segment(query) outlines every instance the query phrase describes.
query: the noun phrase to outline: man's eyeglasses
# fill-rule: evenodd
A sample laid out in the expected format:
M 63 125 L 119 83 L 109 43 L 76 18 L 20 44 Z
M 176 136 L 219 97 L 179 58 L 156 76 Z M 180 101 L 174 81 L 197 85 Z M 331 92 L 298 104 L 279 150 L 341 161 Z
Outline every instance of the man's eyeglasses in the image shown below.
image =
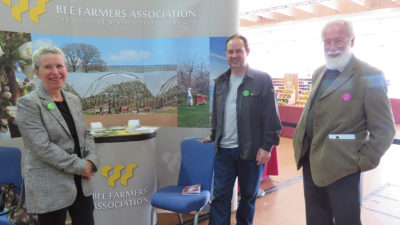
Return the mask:
M 323 40 L 324 47 L 325 46 L 331 46 L 332 44 L 336 47 L 339 47 L 344 45 L 345 44 L 346 44 L 348 38 L 339 38 L 337 39 L 332 39 L 334 40 L 329 39 Z

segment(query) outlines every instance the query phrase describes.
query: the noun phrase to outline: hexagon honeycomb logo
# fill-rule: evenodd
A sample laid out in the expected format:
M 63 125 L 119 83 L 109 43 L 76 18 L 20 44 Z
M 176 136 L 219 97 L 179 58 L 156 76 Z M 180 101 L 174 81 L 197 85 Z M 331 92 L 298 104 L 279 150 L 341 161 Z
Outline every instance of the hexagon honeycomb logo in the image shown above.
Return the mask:
M 20 0 L 18 4 L 14 5 L 12 4 L 12 0 L 1 0 L 1 2 L 11 8 L 11 13 L 13 18 L 16 20 L 21 23 L 22 21 L 22 14 L 27 13 L 28 11 L 30 20 L 36 23 L 37 24 L 39 24 L 39 17 L 40 15 L 45 13 L 46 11 L 46 3 L 52 0 L 36 0 L 36 7 L 30 8 L 29 5 L 29 0 Z
M 133 177 L 133 171 L 138 165 L 131 163 L 126 166 L 119 164 L 114 167 L 107 165 L 101 168 L 101 175 L 106 178 L 107 178 L 109 186 L 114 187 L 118 179 L 120 179 L 120 183 L 125 186 L 127 186 L 128 182 L 129 179 Z M 125 169 L 125 174 L 121 174 L 121 170 Z M 112 171 L 114 172 L 111 176 L 110 172 Z

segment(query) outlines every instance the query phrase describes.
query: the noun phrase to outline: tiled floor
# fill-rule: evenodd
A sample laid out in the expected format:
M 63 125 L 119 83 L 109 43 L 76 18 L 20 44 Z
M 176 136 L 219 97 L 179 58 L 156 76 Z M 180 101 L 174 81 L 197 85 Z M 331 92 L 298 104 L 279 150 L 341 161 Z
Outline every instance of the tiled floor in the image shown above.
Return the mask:
M 280 176 L 273 176 L 261 182 L 261 187 L 266 190 L 267 194 L 263 197 L 258 199 L 256 203 L 256 213 L 254 221 L 254 225 L 305 225 L 305 214 L 301 171 L 297 171 L 295 167 L 292 145 L 292 140 L 287 138 L 282 138 L 281 143 L 278 148 L 279 172 Z M 363 200 L 362 215 L 363 225 L 400 225 L 400 176 L 398 171 L 400 171 L 400 145 L 393 145 L 383 157 L 379 166 L 375 170 L 363 173 Z M 158 225 L 172 225 L 179 224 L 177 215 L 166 212 L 158 212 Z M 232 213 L 231 224 L 235 224 L 235 214 Z M 190 219 L 193 216 L 185 215 L 184 220 Z M 198 223 L 204 225 L 208 224 L 207 220 Z M 400 129 L 400 125 L 397 125 L 398 132 Z

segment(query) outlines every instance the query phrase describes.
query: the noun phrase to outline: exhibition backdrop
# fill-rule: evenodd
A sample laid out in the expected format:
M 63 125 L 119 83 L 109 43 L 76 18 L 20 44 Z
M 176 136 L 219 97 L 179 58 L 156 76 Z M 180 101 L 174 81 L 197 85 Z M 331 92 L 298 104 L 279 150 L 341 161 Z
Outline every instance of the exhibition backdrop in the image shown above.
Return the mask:
M 146 125 L 174 127 L 208 127 L 210 119 L 210 88 L 212 89 L 212 79 L 227 68 L 224 51 L 226 37 L 238 31 L 238 0 L 224 0 L 217 1 L 207 0 L 177 0 L 173 1 L 151 0 L 126 1 L 120 0 L 109 1 L 99 0 L 0 0 L 0 121 L 2 138 L 19 135 L 11 115 L 15 113 L 15 104 L 18 99 L 39 85 L 40 81 L 34 76 L 31 58 L 32 51 L 44 45 L 54 45 L 62 48 L 66 54 L 69 72 L 65 89 L 79 96 L 87 119 L 91 121 L 103 120 L 117 123 L 128 115 L 136 117 Z

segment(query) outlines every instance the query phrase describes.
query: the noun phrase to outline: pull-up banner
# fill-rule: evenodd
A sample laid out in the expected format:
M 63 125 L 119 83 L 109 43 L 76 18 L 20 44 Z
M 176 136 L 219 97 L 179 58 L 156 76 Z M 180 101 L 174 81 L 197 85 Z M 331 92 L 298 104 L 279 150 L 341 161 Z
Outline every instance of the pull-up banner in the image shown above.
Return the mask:
M 44 45 L 55 45 L 62 49 L 66 55 L 69 73 L 64 89 L 80 97 L 87 123 L 101 121 L 104 126 L 125 125 L 129 119 L 138 119 L 142 125 L 174 127 L 208 127 L 210 119 L 210 102 L 213 79 L 227 67 L 224 51 L 226 37 L 237 32 L 239 25 L 238 0 L 176 0 L 172 1 L 158 0 L 137 0 L 133 1 L 117 0 L 0 0 L 0 139 L 8 136 L 15 137 L 19 135 L 13 117 L 15 113 L 15 104 L 18 99 L 40 85 L 40 81 L 34 73 L 31 57 L 33 51 Z
M 133 1 L 119 0 L 86 0 L 82 1 L 74 0 L 0 0 L 1 30 L 20 32 L 80 36 L 140 38 L 166 38 L 189 37 L 202 37 L 225 36 L 234 33 L 238 27 L 238 1 L 232 0 L 176 0 L 172 1 L 156 0 L 137 0 Z

